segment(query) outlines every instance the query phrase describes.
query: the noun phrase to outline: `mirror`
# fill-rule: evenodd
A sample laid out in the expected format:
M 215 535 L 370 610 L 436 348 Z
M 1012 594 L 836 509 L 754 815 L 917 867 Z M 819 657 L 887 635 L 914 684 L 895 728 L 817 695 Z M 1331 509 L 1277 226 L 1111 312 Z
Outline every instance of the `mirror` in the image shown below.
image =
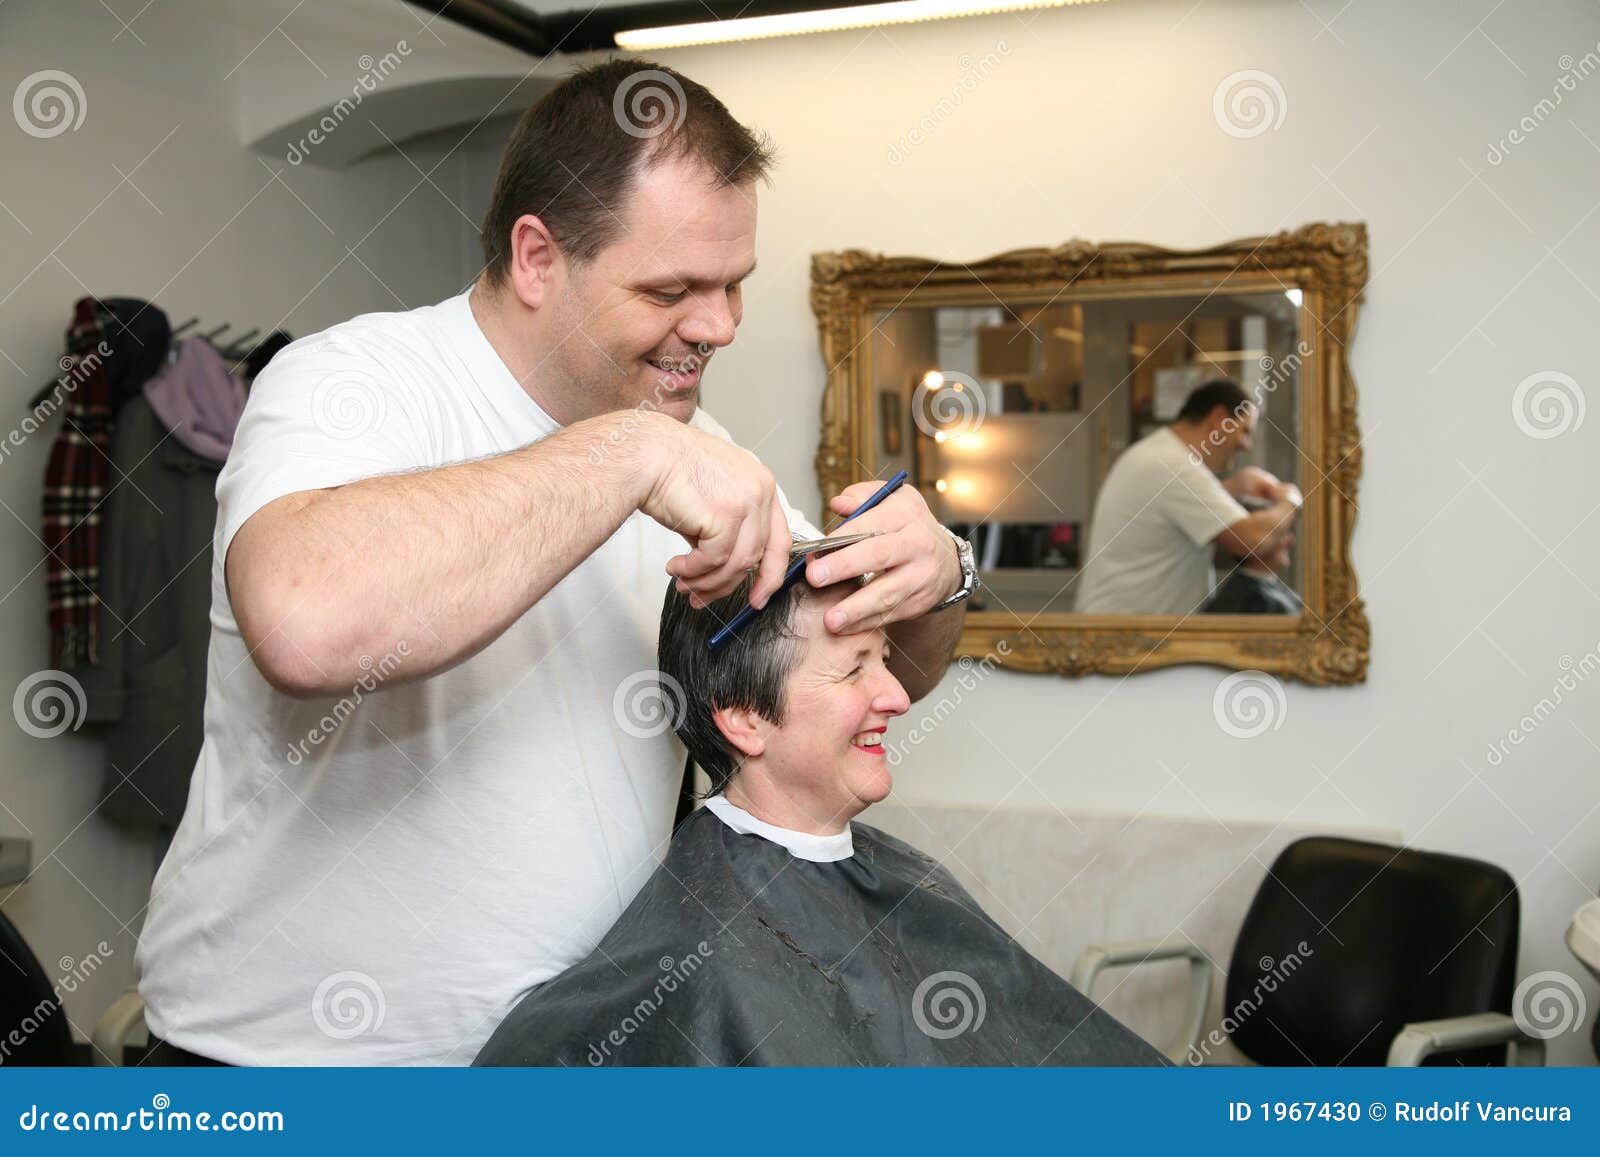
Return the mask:
M 828 374 L 817 468 L 821 490 L 830 495 L 851 481 L 905 469 L 941 522 L 973 543 L 982 585 L 970 603 L 960 654 L 993 655 L 1020 669 L 1121 673 L 1195 660 L 1272 672 L 1313 682 L 1359 682 L 1365 675 L 1369 633 L 1347 554 L 1360 461 L 1354 392 L 1344 359 L 1367 267 L 1364 226 L 1317 226 L 1188 253 L 1130 244 L 1016 251 L 968 265 L 849 252 L 813 256 L 813 296 Z

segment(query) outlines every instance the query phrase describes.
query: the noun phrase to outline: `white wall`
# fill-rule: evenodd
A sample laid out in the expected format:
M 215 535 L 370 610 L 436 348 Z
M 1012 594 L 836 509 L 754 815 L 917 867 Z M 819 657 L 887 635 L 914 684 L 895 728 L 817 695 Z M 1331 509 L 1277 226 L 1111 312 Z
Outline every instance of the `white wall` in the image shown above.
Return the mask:
M 985 682 L 898 773 L 898 791 L 908 799 L 1399 828 L 1414 845 L 1486 858 L 1513 873 L 1523 890 L 1522 971 L 1582 972 L 1560 940 L 1573 909 L 1600 885 L 1600 679 L 1584 682 L 1498 767 L 1486 754 L 1600 639 L 1600 528 L 1594 467 L 1600 420 L 1548 441 L 1525 436 L 1512 419 L 1512 392 L 1531 373 L 1561 370 L 1595 397 L 1600 388 L 1600 74 L 1587 78 L 1498 166 L 1486 151 L 1552 90 L 1558 74 L 1600 42 L 1600 10 L 1579 2 L 1497 6 L 1490 0 L 1381 3 L 1113 0 L 1103 5 L 659 54 L 777 139 L 784 163 L 760 210 L 758 261 L 739 338 L 707 381 L 708 407 L 816 509 L 812 466 L 822 371 L 807 295 L 809 254 L 846 248 L 963 259 L 1078 237 L 1196 247 L 1316 221 L 1363 220 L 1370 227 L 1373 274 L 1353 351 L 1366 451 L 1354 556 L 1374 629 L 1370 681 L 1352 690 L 1289 686 L 1282 727 L 1253 740 L 1232 739 L 1214 723 L 1211 700 L 1223 672 L 1200 668 L 1074 681 L 1001 672 Z M 1271 73 L 1285 94 L 1282 126 L 1247 140 L 1226 135 L 1213 117 L 1213 94 L 1223 77 L 1248 68 Z M 962 103 L 896 166 L 889 150 L 955 89 Z M 1550 1043 L 1553 1060 L 1593 1061 L 1571 1033 Z M 991 52 L 999 63 L 969 92 L 959 78 Z M 1600 990 L 1583 974 L 1591 1018 Z
M 403 36 L 413 45 L 404 67 L 418 77 L 525 68 L 531 63 L 445 21 L 425 29 L 423 17 L 395 0 L 351 0 L 302 8 L 283 0 L 226 5 L 188 0 L 110 4 L 129 28 L 96 0 L 14 0 L 0 8 L 0 210 L 0 378 L 10 417 L 0 419 L 0 437 L 19 425 L 34 390 L 54 376 L 73 302 L 86 293 L 149 297 L 177 323 L 196 313 L 208 323 L 305 334 L 361 312 L 415 307 L 455 293 L 478 268 L 465 241 L 477 229 L 456 210 L 469 169 L 458 152 L 423 181 L 450 146 L 428 141 L 336 173 L 250 152 L 239 142 L 261 125 L 262 93 L 275 89 L 286 120 L 326 92 L 351 91 L 363 52 L 381 57 Z M 104 764 L 102 744 L 86 732 L 36 740 L 8 721 L 0 731 L 0 835 L 31 837 L 37 872 L 23 888 L 0 888 L 0 903 L 55 978 L 107 941 L 114 955 L 65 1005 L 80 1035 L 133 978 L 133 950 L 153 871 L 151 846 L 92 816 Z M 38 539 L 41 476 L 59 418 L 0 461 L 0 687 L 6 701 L 24 677 L 49 665 L 41 545 Z M 45 140 L 26 135 L 10 114 L 12 93 L 43 68 L 66 71 L 82 86 L 84 115 L 81 126 Z

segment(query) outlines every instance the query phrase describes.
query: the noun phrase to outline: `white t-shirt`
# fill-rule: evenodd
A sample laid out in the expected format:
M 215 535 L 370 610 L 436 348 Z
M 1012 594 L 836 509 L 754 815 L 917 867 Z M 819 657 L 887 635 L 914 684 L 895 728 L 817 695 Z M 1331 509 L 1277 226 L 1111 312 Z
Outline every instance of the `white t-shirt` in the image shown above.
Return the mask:
M 1085 614 L 1145 614 L 1186 615 L 1197 610 L 1209 596 L 1215 583 L 1211 544 L 1219 532 L 1249 514 L 1170 428 L 1164 427 L 1140 439 L 1117 459 L 1098 493 L 1090 529 L 1088 555 L 1080 581 L 1076 609 Z
M 639 512 L 492 644 L 455 668 L 418 683 L 381 686 L 399 656 L 372 656 L 371 676 L 347 696 L 298 700 L 273 690 L 249 659 L 224 588 L 224 562 L 233 534 L 256 510 L 282 495 L 511 451 L 559 429 L 514 379 L 478 327 L 464 294 L 429 308 L 359 317 L 284 348 L 255 382 L 219 483 L 204 740 L 180 826 L 156 877 L 137 955 L 150 1030 L 174 1044 L 224 1062 L 258 1065 L 468 1064 L 520 994 L 586 956 L 631 900 L 665 853 L 686 753 L 651 700 L 666 559 L 687 549 L 683 539 Z M 380 552 L 395 529 L 378 524 L 347 547 Z M 783 500 L 794 534 L 819 533 Z M 697 410 L 691 424 L 726 439 L 723 427 Z

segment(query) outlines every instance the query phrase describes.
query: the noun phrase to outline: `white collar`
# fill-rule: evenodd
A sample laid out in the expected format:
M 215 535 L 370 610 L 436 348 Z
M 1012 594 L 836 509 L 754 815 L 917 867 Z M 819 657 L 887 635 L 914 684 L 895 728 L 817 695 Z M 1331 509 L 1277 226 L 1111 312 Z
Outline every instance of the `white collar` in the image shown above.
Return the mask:
M 843 832 L 832 835 L 816 835 L 776 826 L 762 821 L 718 794 L 707 799 L 704 806 L 735 833 L 760 836 L 787 849 L 795 857 L 814 862 L 832 862 L 849 858 L 854 854 L 852 831 L 848 821 Z

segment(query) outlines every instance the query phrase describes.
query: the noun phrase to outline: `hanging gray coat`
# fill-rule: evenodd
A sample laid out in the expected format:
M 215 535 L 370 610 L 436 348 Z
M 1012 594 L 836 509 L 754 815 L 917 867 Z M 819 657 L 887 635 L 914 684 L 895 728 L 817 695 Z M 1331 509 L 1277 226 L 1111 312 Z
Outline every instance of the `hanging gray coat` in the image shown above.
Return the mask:
M 212 541 L 217 512 L 215 489 L 221 463 L 191 452 L 160 423 L 145 396 L 136 396 L 120 410 L 112 441 L 112 490 L 105 509 L 101 574 L 100 663 L 83 672 L 87 704 L 86 723 L 102 725 L 107 744 L 107 765 L 101 791 L 100 814 L 127 827 L 170 833 L 180 820 L 203 738 L 203 717 L 210 629 Z

